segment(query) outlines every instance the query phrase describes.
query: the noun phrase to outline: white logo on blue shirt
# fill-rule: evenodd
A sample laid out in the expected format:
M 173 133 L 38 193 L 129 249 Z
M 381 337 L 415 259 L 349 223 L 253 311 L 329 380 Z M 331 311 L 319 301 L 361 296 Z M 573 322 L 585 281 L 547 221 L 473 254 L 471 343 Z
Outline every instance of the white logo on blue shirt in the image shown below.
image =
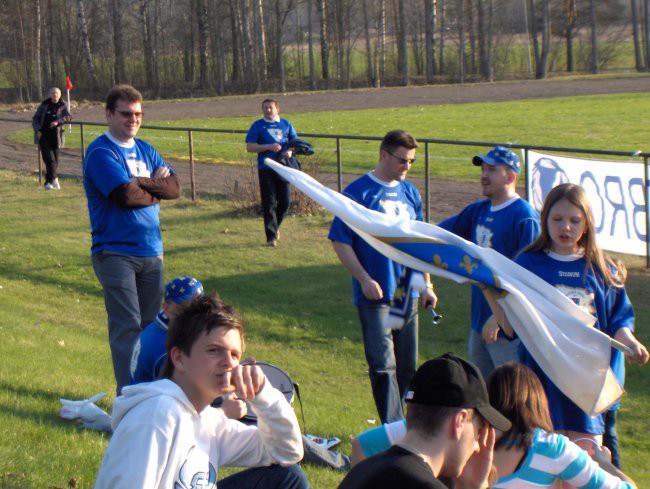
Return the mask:
M 410 219 L 409 208 L 407 203 L 400 201 L 392 200 L 388 200 L 382 199 L 379 203 L 381 208 L 386 215 L 393 216 L 405 217 Z
M 267 128 L 268 133 L 275 141 L 279 143 L 283 140 L 284 136 L 282 129 L 276 128 Z
M 492 239 L 494 234 L 490 228 L 484 226 L 480 224 L 476 226 L 476 241 L 479 246 L 487 248 L 492 248 Z
M 594 304 L 594 293 L 586 289 L 577 287 L 572 287 L 565 285 L 557 285 L 555 287 L 571 300 L 584 311 L 591 315 L 595 315 L 596 312 Z

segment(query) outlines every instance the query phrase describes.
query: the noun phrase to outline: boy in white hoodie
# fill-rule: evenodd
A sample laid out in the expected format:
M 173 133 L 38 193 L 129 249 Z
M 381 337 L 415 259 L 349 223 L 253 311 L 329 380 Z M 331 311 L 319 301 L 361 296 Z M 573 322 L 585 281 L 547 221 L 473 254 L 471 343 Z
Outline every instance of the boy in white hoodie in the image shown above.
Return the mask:
M 266 488 L 300 489 L 309 487 L 304 473 L 295 465 L 303 456 L 301 435 L 295 414 L 283 395 L 268 382 L 261 369 L 253 364 L 243 365 L 239 363 L 244 349 L 243 324 L 234 309 L 214 295 L 195 298 L 171 324 L 168 335 L 168 361 L 163 372 L 163 380 L 126 387 L 113 405 L 113 434 L 97 477 L 95 488 L 206 488 L 217 488 L 217 473 L 219 466 L 259 467 L 243 471 L 219 481 L 219 489 L 255 487 Z M 225 417 L 221 411 L 210 407 L 211 400 L 233 390 L 240 399 L 249 400 L 258 417 L 258 426 L 248 426 Z

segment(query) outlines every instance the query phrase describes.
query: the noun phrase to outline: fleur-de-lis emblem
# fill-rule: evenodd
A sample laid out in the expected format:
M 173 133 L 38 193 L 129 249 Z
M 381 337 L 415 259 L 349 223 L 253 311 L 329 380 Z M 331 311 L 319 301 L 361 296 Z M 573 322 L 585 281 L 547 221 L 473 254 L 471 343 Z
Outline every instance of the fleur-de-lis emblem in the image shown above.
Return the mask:
M 478 268 L 478 264 L 472 261 L 471 257 L 467 255 L 464 255 L 463 260 L 459 265 L 460 268 L 464 268 L 470 276 L 472 274 L 474 270 Z
M 441 256 L 437 254 L 433 256 L 433 264 L 438 268 L 444 269 L 448 269 L 448 263 L 442 261 Z

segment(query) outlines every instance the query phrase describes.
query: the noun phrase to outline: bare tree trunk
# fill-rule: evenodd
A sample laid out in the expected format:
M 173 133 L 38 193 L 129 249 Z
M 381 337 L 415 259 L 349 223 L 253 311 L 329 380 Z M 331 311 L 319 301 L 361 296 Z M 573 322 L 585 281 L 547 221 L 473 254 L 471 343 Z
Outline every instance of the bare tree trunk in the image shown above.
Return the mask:
M 487 28 L 487 18 L 485 6 L 485 0 L 477 0 L 478 26 L 478 39 L 479 59 L 480 73 L 483 80 L 490 80 L 489 53 L 490 48 L 488 39 Z
M 237 88 L 236 86 L 240 81 L 242 77 L 241 62 L 242 58 L 241 51 L 241 26 L 239 8 L 239 4 L 237 0 L 229 0 L 231 28 L 232 64 L 232 72 L 231 79 L 235 89 Z
M 645 0 L 644 11 L 644 28 L 645 32 L 644 33 L 645 40 L 646 66 L 650 68 L 650 0 Z
M 122 19 L 122 0 L 111 0 L 111 15 L 113 27 L 113 43 L 115 63 L 114 68 L 114 83 L 123 83 L 127 82 L 125 64 Z
M 374 63 L 379 65 L 379 69 L 377 79 L 377 87 L 381 86 L 382 81 L 385 77 L 386 65 L 386 11 L 385 0 L 379 0 L 378 34 L 378 44 L 377 51 L 379 60 Z
M 440 10 L 440 26 L 439 59 L 439 73 L 442 74 L 444 73 L 445 51 L 444 53 L 445 45 L 445 40 L 446 18 L 446 0 L 440 0 L 441 5 Z
M 90 77 L 92 94 L 95 95 L 97 92 L 98 86 L 96 74 L 94 67 L 93 59 L 89 41 L 89 37 L 85 15 L 83 0 L 77 0 L 77 20 L 78 28 L 81 34 L 82 49 L 83 57 L 86 67 L 86 69 Z
M 369 25 L 368 4 L 367 0 L 363 0 L 362 5 L 363 12 L 364 30 L 366 49 L 366 60 L 367 64 L 366 68 L 366 72 L 369 86 L 376 87 L 376 81 L 374 76 L 375 70 L 373 63 L 373 54 L 370 30 Z
M 284 70 L 283 53 L 282 33 L 283 21 L 283 0 L 275 0 L 276 26 L 276 62 L 278 77 L 278 89 L 282 94 L 286 91 L 285 68 Z
M 319 13 L 320 27 L 321 62 L 322 70 L 322 77 L 324 80 L 329 79 L 329 55 L 330 47 L 329 49 L 328 24 L 328 15 L 327 0 L 317 0 L 317 4 Z
M 550 54 L 551 47 L 550 42 L 551 31 L 550 0 L 542 0 L 542 7 L 543 11 L 542 16 L 542 50 L 540 64 L 537 68 L 537 79 L 545 79 L 547 76 L 548 58 Z
M 469 50 L 470 54 L 469 59 L 469 71 L 473 74 L 477 73 L 477 60 L 476 37 L 475 33 L 476 29 L 475 27 L 473 3 L 472 0 L 466 0 L 465 18 L 466 32 L 468 33 L 469 41 Z
M 598 65 L 598 55 L 597 34 L 596 9 L 595 0 L 589 0 L 590 17 L 591 37 L 591 73 L 597 74 L 599 70 Z
M 566 49 L 567 67 L 567 72 L 574 72 L 573 40 L 575 31 L 577 24 L 577 4 L 576 0 L 565 0 L 565 16 L 566 20 L 565 27 Z
M 466 62 L 465 57 L 465 44 L 464 23 L 463 21 L 465 16 L 464 11 L 464 0 L 457 0 L 457 20 L 458 36 L 459 40 L 458 45 L 458 65 L 459 83 L 464 83 L 466 71 L 465 66 Z
M 637 0 L 631 0 L 630 2 L 632 23 L 633 27 L 633 38 L 635 57 L 635 66 L 637 71 L 644 71 L 644 66 L 641 48 L 641 42 L 639 28 L 639 18 L 638 5 Z
M 307 0 L 308 14 L 308 45 L 309 67 L 309 84 L 310 90 L 316 90 L 317 86 L 316 82 L 315 65 L 315 59 L 313 41 L 313 4 L 314 0 Z
M 55 22 L 54 18 L 55 12 L 52 6 L 52 0 L 48 0 L 47 9 L 46 33 L 48 54 L 47 57 L 47 75 L 48 83 L 52 84 L 56 80 L 58 79 L 57 56 L 56 44 L 54 40 L 54 32 Z
M 199 88 L 204 89 L 208 88 L 208 19 L 207 0 L 196 0 L 196 11 L 198 36 L 199 54 Z
M 494 4 L 493 0 L 489 0 L 488 3 L 487 42 L 487 61 L 486 65 L 487 71 L 486 73 L 488 81 L 493 81 L 494 79 L 493 53 L 494 53 L 493 31 L 494 25 Z
M 538 36 L 537 13 L 536 0 L 528 0 L 529 30 L 529 34 L 532 39 L 533 43 L 533 50 L 535 65 L 536 78 L 538 78 L 538 73 L 540 69 L 541 59 Z
M 35 27 L 34 31 L 35 35 L 35 53 L 36 88 L 39 94 L 43 94 L 43 88 L 41 58 L 41 15 L 40 0 L 35 0 L 35 16 L 34 21 Z
M 258 59 L 257 58 L 258 68 L 258 91 L 261 91 L 262 87 L 262 82 L 266 80 L 268 76 L 267 70 L 268 62 L 266 39 L 266 30 L 264 20 L 264 15 L 263 0 L 255 0 L 256 24 L 256 32 Z
M 404 86 L 408 86 L 409 82 L 409 69 L 407 43 L 407 29 L 405 17 L 405 0 L 398 0 L 398 56 L 399 70 L 402 78 L 401 83 Z
M 251 6 L 248 0 L 242 0 L 242 5 L 241 9 L 242 15 L 242 36 L 243 50 L 242 48 L 244 66 L 245 80 L 247 91 L 251 91 L 257 84 L 258 73 L 254 66 L 253 55 L 253 44 L 251 32 L 251 15 L 250 17 Z
M 216 86 L 216 93 L 221 96 L 225 93 L 226 63 L 226 58 L 224 46 L 222 22 L 223 17 L 218 10 L 218 6 L 221 4 L 221 0 L 212 0 L 212 8 L 210 9 L 212 30 L 211 28 L 212 49 L 215 60 L 214 66 Z
M 426 69 L 426 80 L 428 84 L 433 83 L 436 72 L 435 45 L 435 32 L 436 0 L 424 0 L 425 28 L 425 47 Z

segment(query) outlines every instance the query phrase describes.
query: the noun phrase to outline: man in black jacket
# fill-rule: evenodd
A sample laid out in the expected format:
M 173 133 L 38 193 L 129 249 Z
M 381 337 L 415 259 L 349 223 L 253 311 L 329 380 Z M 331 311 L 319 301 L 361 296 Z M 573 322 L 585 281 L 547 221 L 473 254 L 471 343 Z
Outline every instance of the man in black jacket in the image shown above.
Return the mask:
M 32 120 L 32 124 L 35 134 L 35 144 L 38 144 L 44 161 L 46 166 L 46 177 L 44 187 L 47 190 L 60 189 L 57 172 L 59 161 L 59 148 L 63 147 L 64 143 L 64 124 L 72 119 L 67 105 L 61 98 L 61 90 L 55 86 L 49 89 L 49 98 L 45 99 L 39 106 Z

